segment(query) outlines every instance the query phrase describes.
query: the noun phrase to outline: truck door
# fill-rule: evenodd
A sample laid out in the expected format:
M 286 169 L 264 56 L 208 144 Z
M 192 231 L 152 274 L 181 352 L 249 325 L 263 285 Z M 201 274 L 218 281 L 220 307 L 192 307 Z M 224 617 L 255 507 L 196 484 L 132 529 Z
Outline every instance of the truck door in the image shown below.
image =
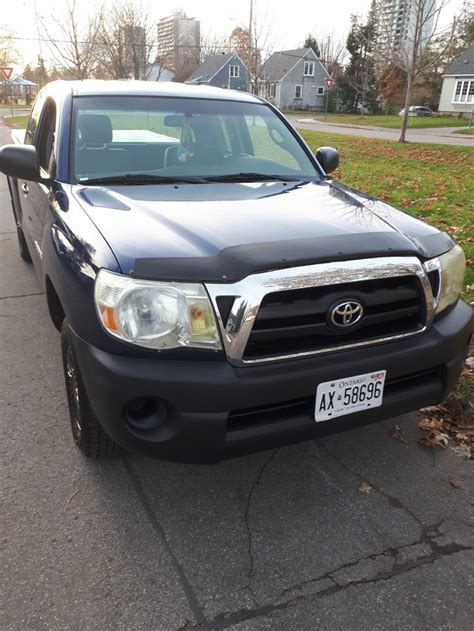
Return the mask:
M 42 249 L 43 231 L 50 187 L 44 184 L 25 180 L 18 180 L 22 211 L 22 220 L 29 238 L 29 248 L 38 275 L 42 277 Z M 25 139 L 25 143 L 31 142 L 35 145 L 41 170 L 44 175 L 54 177 L 55 163 L 56 107 L 53 99 L 48 99 L 43 106 L 36 129 L 31 134 L 29 125 Z

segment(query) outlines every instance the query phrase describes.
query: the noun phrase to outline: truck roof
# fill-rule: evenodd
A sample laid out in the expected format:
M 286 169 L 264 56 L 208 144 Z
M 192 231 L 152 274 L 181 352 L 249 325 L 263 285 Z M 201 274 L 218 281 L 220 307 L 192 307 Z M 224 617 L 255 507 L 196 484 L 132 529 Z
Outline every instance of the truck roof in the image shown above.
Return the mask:
M 133 80 L 74 80 L 72 81 L 55 81 L 46 86 L 47 91 L 58 93 L 72 93 L 73 96 L 125 95 L 148 96 L 160 96 L 188 98 L 195 98 L 239 101 L 261 103 L 262 99 L 250 93 L 202 85 L 193 85 L 171 82 L 153 82 Z

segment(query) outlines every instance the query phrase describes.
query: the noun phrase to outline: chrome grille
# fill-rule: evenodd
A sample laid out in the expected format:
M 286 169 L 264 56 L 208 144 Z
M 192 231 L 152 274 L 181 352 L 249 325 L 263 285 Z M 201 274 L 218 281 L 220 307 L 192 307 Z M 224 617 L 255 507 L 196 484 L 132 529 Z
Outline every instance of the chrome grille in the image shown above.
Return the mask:
M 318 350 L 354 342 L 360 342 L 422 329 L 425 323 L 426 311 L 421 284 L 416 276 L 407 276 L 348 283 L 332 286 L 325 286 L 271 293 L 264 297 L 259 310 L 244 353 L 244 359 L 250 359 Z M 354 327 L 341 328 L 336 331 L 328 320 L 328 313 L 332 305 L 347 298 L 356 299 L 363 305 L 364 314 L 359 324 Z
M 236 366 L 288 359 L 393 340 L 422 333 L 431 323 L 434 310 L 433 292 L 427 270 L 417 257 L 385 257 L 321 264 L 276 270 L 251 275 L 236 283 L 208 283 L 206 287 L 213 302 L 228 360 Z M 366 324 L 344 334 L 328 330 L 325 308 L 336 299 L 357 296 L 368 310 Z M 397 307 L 399 301 L 404 305 Z

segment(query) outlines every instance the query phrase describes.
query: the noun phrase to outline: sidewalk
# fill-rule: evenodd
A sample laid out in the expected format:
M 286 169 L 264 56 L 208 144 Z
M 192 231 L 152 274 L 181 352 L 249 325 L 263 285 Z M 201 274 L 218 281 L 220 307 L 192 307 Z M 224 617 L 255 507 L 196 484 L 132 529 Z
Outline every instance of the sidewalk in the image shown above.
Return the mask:
M 289 116 L 288 118 L 295 127 L 305 129 L 330 133 L 342 134 L 398 141 L 400 134 L 400 130 L 380 127 L 376 126 L 361 126 L 342 123 L 334 123 L 305 117 Z M 474 147 L 474 137 L 465 136 L 455 133 L 464 128 L 443 127 L 443 128 L 407 129 L 407 142 L 421 142 L 433 144 L 443 144 L 467 146 Z

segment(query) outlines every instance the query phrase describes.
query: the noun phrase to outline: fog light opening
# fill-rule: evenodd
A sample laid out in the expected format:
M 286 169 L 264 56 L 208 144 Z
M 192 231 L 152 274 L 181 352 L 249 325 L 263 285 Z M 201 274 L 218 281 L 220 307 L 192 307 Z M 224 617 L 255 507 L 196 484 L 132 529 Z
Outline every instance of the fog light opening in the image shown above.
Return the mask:
M 125 406 L 124 411 L 125 423 L 131 431 L 140 432 L 155 430 L 165 421 L 167 414 L 167 410 L 166 406 L 162 400 L 149 397 L 141 397 L 131 401 Z

